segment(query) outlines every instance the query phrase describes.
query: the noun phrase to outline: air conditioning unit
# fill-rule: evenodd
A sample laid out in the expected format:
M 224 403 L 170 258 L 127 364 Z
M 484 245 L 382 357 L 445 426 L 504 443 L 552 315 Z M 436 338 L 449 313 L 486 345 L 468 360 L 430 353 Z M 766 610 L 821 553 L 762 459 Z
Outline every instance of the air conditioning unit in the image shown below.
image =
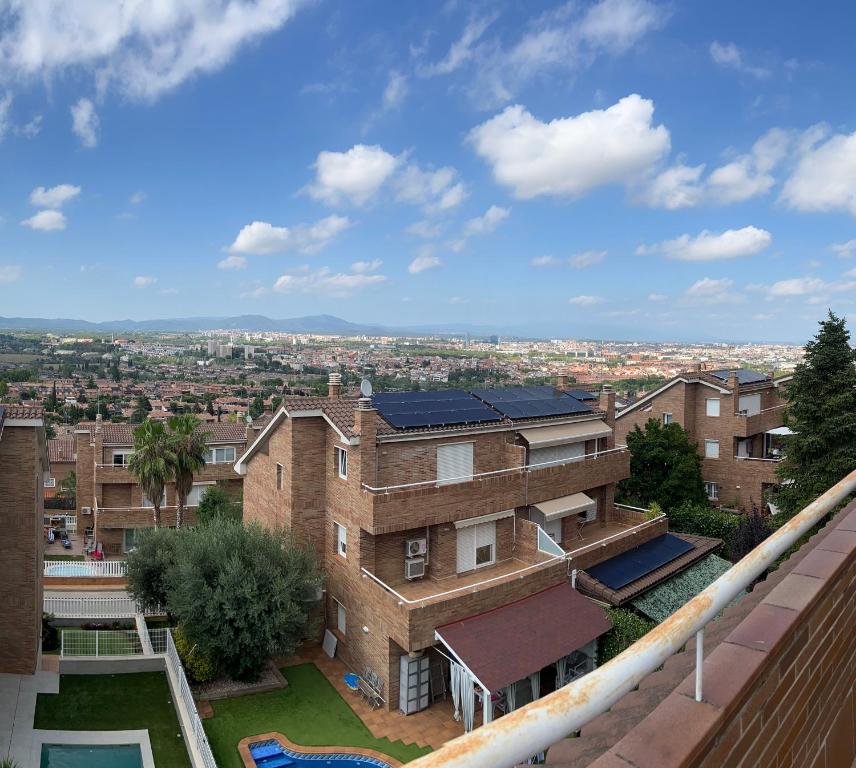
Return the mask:
M 422 556 L 427 554 L 427 538 L 418 538 L 416 539 L 411 539 L 406 541 L 406 553 L 408 557 Z
M 85 506 L 81 508 L 81 515 L 90 516 L 92 513 L 92 508 L 89 506 Z
M 405 559 L 405 575 L 406 579 L 411 580 L 423 577 L 425 574 L 425 557 L 409 557 Z

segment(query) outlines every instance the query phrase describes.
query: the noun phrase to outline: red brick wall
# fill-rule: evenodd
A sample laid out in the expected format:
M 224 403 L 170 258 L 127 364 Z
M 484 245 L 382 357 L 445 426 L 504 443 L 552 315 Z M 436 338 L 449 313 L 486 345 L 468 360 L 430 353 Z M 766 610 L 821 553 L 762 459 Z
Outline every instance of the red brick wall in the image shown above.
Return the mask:
M 42 465 L 38 431 L 36 427 L 13 426 L 6 424 L 0 440 L 0 519 L 3 535 L 0 539 L 0 561 L 3 565 L 0 581 L 0 673 L 31 674 L 35 672 L 40 650 L 41 622 L 43 602 L 42 577 L 43 549 L 43 472 L 49 468 Z

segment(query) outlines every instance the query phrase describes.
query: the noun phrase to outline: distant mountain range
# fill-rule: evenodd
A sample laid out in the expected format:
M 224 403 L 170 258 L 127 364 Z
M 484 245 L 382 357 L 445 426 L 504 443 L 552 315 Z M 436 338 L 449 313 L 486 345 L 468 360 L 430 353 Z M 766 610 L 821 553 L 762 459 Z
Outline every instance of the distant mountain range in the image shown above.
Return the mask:
M 229 317 L 209 317 L 169 318 L 138 321 L 128 319 L 97 322 L 68 318 L 40 318 L 0 317 L 0 330 L 26 330 L 103 333 L 149 332 L 198 332 L 225 329 L 240 331 L 263 332 L 335 334 L 352 336 L 361 335 L 458 335 L 468 333 L 473 336 L 484 336 L 504 332 L 494 327 L 452 323 L 435 325 L 396 327 L 355 323 L 330 315 L 318 315 L 284 319 L 274 319 L 261 315 L 242 315 Z

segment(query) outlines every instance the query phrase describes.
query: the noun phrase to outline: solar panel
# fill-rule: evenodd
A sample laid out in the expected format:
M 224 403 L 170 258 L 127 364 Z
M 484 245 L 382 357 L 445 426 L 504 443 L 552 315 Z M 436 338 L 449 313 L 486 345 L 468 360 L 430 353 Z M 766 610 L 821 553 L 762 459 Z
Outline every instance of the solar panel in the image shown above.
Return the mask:
M 518 419 L 589 413 L 592 409 L 566 393 L 549 386 L 537 387 L 512 387 L 500 389 L 489 389 L 473 390 L 472 394 L 491 406 L 510 419 Z
M 764 374 L 748 369 L 736 369 L 738 384 L 751 384 L 769 381 L 770 377 Z M 718 370 L 716 371 L 709 371 L 706 373 L 723 381 L 728 381 L 731 371 L 729 370 Z
M 565 390 L 566 394 L 582 402 L 589 401 L 598 401 L 599 399 L 598 395 L 587 390 L 575 389 Z
M 375 394 L 372 399 L 375 406 L 386 421 L 396 429 L 420 428 L 446 426 L 460 424 L 475 424 L 499 421 L 501 416 L 470 394 L 462 390 L 441 390 L 439 391 L 387 393 Z
M 618 590 L 695 548 L 694 545 L 676 536 L 667 533 L 649 541 L 627 552 L 623 553 L 586 570 L 588 574 L 613 590 Z

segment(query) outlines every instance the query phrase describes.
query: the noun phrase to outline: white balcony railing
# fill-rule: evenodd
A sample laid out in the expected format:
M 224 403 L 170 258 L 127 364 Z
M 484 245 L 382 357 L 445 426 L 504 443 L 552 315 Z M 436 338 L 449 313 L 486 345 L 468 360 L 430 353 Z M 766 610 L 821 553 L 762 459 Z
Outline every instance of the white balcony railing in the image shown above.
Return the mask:
M 60 596 L 46 595 L 43 600 L 43 611 L 59 619 L 110 619 L 133 618 L 139 613 L 148 616 L 156 616 L 163 615 L 164 611 L 160 610 L 144 610 L 129 596 L 104 596 L 88 595 Z
M 362 484 L 363 489 L 374 494 L 380 494 L 403 490 L 436 486 L 444 486 L 518 473 L 530 472 L 553 467 L 579 463 L 587 459 L 594 459 L 628 451 L 626 444 L 614 448 L 573 457 L 534 464 L 530 464 L 496 470 L 440 480 L 435 479 L 410 483 L 378 487 Z
M 119 560 L 86 561 L 64 560 L 56 560 L 52 561 L 46 559 L 44 562 L 43 577 L 96 577 L 117 578 L 126 577 L 126 561 Z
M 856 490 L 856 470 L 836 484 L 784 525 L 704 590 L 641 639 L 598 669 L 546 696 L 448 743 L 439 749 L 408 764 L 408 768 L 512 768 L 563 739 L 609 709 L 626 694 L 634 689 L 644 677 L 658 669 L 695 634 L 696 642 L 695 701 L 702 702 L 704 628 L 710 622 L 796 542 Z

